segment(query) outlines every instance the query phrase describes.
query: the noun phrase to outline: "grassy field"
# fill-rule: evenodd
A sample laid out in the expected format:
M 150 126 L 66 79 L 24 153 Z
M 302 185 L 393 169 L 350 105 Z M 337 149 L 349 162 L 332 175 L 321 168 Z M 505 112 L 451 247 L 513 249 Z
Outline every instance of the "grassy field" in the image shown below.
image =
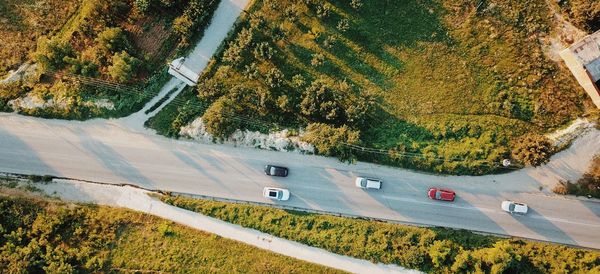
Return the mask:
M 122 209 L 91 205 L 78 205 L 48 200 L 12 189 L 0 189 L 0 233 L 0 272 L 5 273 L 342 273 L 335 270 L 287 257 L 199 231 L 151 216 Z
M 459 174 L 479 174 L 498 171 L 501 160 L 510 157 L 511 143 L 524 133 L 541 133 L 562 125 L 582 112 L 585 96 L 567 71 L 545 56 L 539 38 L 550 35 L 553 26 L 548 20 L 550 12 L 544 0 L 524 1 L 485 0 L 479 5 L 472 1 L 390 1 L 275 1 L 265 0 L 255 2 L 219 54 L 202 76 L 198 89 L 199 99 L 210 103 L 230 99 L 240 105 L 234 114 L 267 125 L 261 131 L 270 131 L 272 123 L 281 127 L 304 127 L 311 123 L 324 123 L 337 127 L 345 125 L 360 133 L 360 145 L 378 150 L 370 153 L 355 151 L 359 159 L 440 172 Z M 241 127 L 252 127 L 249 123 L 242 123 Z
M 600 271 L 600 252 L 517 239 L 507 239 L 476 234 L 467 231 L 438 228 L 423 228 L 394 224 L 282 210 L 267 207 L 163 196 L 162 201 L 182 208 L 194 211 L 232 223 L 255 229 L 273 235 L 328 250 L 336 253 L 388 264 L 394 264 L 431 273 L 596 273 Z

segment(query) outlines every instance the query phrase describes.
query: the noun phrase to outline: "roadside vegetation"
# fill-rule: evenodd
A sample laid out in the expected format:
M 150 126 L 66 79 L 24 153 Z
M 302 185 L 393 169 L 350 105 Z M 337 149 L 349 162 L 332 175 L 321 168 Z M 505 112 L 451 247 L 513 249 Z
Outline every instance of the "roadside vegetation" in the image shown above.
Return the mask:
M 560 0 L 562 1 L 557 1 L 562 10 L 568 17 L 570 22 L 579 28 L 584 30 L 590 33 L 600 30 L 600 2 L 596 0 Z
M 518 239 L 507 239 L 475 234 L 467 231 L 438 228 L 423 228 L 365 220 L 338 217 L 283 210 L 266 207 L 194 199 L 182 197 L 161 196 L 164 202 L 189 210 L 273 235 L 331 251 L 340 254 L 387 264 L 394 264 L 431 273 L 595 273 L 600 271 L 600 252 Z
M 451 174 L 480 174 L 502 171 L 502 159 L 510 159 L 518 165 L 543 163 L 552 152 L 552 148 L 535 150 L 539 155 L 524 156 L 514 152 L 522 135 L 538 135 L 562 125 L 583 112 L 584 94 L 567 71 L 544 55 L 540 38 L 550 34 L 549 8 L 544 0 L 524 1 L 413 1 L 344 1 L 330 0 L 284 1 L 258 0 L 239 21 L 234 31 L 201 77 L 196 98 L 186 94 L 188 104 L 200 106 L 195 118 L 201 116 L 208 132 L 221 139 L 238 128 L 267 132 L 283 128 L 306 129 L 304 140 L 313 142 L 319 154 L 337 156 L 344 160 L 360 160 Z M 172 112 L 184 104 L 169 108 L 160 123 L 148 124 L 159 132 L 176 137 L 181 120 Z M 533 163 L 522 159 L 536 159 Z
M 600 155 L 596 155 L 588 171 L 581 178 L 574 182 L 566 181 L 561 181 L 557 184 L 553 190 L 554 193 L 565 195 L 567 194 L 579 196 L 584 196 L 596 198 L 600 198 Z
M 0 79 L 4 78 L 8 71 L 17 67 L 28 59 L 28 54 L 31 50 L 35 50 L 37 40 L 44 34 L 58 31 L 72 15 L 76 12 L 79 5 L 79 0 L 62 0 L 46 1 L 42 4 L 36 5 L 30 2 L 42 2 L 42 1 L 5 0 L 0 2 L 0 45 Z
M 0 194 L 0 263 L 0 272 L 7 273 L 204 273 L 342 273 L 332 269 L 287 257 L 199 231 L 149 215 L 104 206 L 71 204 L 45 199 L 11 189 L 1 189 Z
M 0 73 L 15 69 L 30 58 L 37 67 L 23 78 L 0 85 L 0 111 L 16 111 L 29 115 L 73 119 L 85 119 L 98 116 L 107 117 L 122 116 L 139 110 L 148 99 L 154 96 L 169 77 L 163 67 L 169 58 L 186 51 L 194 40 L 201 36 L 220 0 L 131 0 L 53 1 L 41 1 L 33 0 L 26 3 L 15 1 L 0 4 L 0 10 L 7 10 L 4 21 L 16 22 L 14 26 L 6 27 L 2 24 L 1 34 L 12 35 L 1 38 L 11 41 L 0 50 L 1 55 L 12 56 L 14 51 L 21 53 L 2 62 Z M 39 29 L 29 25 L 40 19 L 45 26 Z M 57 10 L 56 16 L 45 16 L 52 13 Z

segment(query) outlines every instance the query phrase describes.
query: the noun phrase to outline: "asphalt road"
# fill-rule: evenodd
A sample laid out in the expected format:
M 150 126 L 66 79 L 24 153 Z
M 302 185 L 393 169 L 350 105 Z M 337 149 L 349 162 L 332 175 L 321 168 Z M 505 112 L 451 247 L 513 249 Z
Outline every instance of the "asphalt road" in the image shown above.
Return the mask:
M 275 203 L 262 197 L 261 192 L 264 186 L 275 186 L 287 188 L 293 193 L 289 201 L 279 203 L 298 207 L 432 225 L 436 225 L 518 236 L 600 249 L 600 202 L 570 199 L 549 194 L 548 189 L 539 187 L 554 184 L 558 178 L 575 179 L 585 171 L 592 156 L 600 151 L 600 131 L 594 130 L 579 138 L 569 149 L 554 156 L 549 164 L 540 168 L 528 168 L 502 175 L 480 176 L 438 176 L 364 163 L 349 165 L 330 158 L 212 144 L 203 144 L 160 137 L 147 130 L 133 131 L 121 120 L 94 120 L 86 122 L 47 120 L 10 114 L 0 114 L 0 171 L 28 174 L 44 174 L 109 183 L 130 183 L 148 188 L 251 201 Z M 431 186 L 449 187 L 457 191 L 457 200 L 452 203 L 433 201 L 426 198 L 426 189 Z M 512 216 L 501 211 L 500 204 L 503 199 L 512 199 L 530 204 L 530 213 L 524 216 Z M 381 190 L 360 190 L 353 185 L 353 178 L 358 175 L 380 177 L 384 182 Z M 291 168 L 288 178 L 274 178 L 263 175 L 262 168 L 267 163 L 279 164 Z

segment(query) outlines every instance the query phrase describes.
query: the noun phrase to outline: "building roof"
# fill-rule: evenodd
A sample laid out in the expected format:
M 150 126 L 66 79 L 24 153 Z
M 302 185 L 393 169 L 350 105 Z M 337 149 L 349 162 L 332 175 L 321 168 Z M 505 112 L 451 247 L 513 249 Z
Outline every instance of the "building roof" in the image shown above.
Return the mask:
M 569 47 L 569 50 L 572 51 L 577 58 L 579 62 L 583 65 L 590 74 L 590 75 L 594 82 L 600 80 L 600 30 L 594 33 L 589 35 L 578 41 Z

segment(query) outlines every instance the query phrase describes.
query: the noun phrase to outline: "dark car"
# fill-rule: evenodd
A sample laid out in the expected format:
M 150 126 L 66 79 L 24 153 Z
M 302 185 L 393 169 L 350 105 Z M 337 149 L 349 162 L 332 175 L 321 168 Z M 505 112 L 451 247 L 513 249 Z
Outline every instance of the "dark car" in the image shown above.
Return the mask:
M 279 166 L 270 165 L 266 165 L 264 170 L 266 175 L 273 176 L 284 177 L 288 176 L 288 168 Z
M 428 197 L 435 200 L 450 201 L 454 201 L 456 195 L 454 191 L 448 189 L 434 188 L 430 188 L 428 191 Z

